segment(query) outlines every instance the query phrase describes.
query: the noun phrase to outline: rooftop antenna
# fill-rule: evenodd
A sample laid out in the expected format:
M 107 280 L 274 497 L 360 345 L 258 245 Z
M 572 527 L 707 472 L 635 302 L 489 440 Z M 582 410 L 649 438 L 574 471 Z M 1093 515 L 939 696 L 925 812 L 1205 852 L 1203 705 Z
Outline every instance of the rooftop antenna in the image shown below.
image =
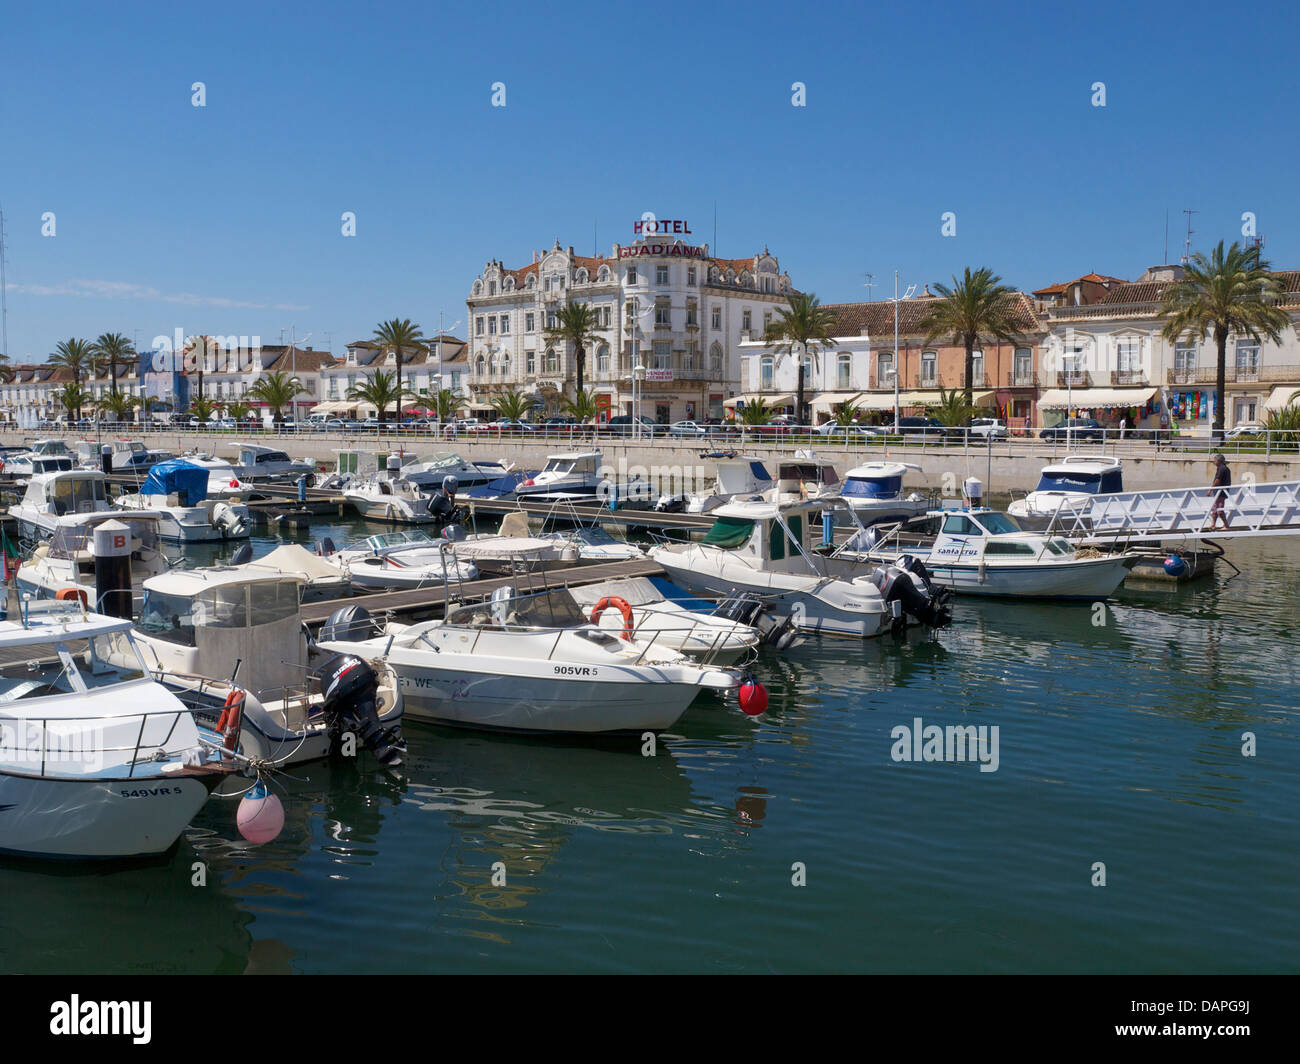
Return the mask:
M 1162 264 L 1167 264 L 1169 260 L 1168 255 L 1169 221 L 1169 211 L 1166 207 L 1164 253 L 1161 260 Z
M 713 230 L 713 244 L 710 246 L 713 253 L 713 257 L 716 257 L 717 247 L 717 202 L 715 199 L 714 207 Z
M 3 210 L 0 208 L 0 354 L 7 358 L 8 354 L 7 325 L 7 291 L 6 268 L 6 248 Z
M 1199 212 L 1198 210 L 1188 209 L 1184 209 L 1183 213 L 1187 215 L 1187 232 L 1185 244 L 1185 251 L 1181 261 L 1185 266 L 1189 261 L 1190 257 L 1191 237 L 1195 232 L 1192 228 L 1192 215 Z
M 874 274 L 869 272 L 865 274 L 867 280 L 864 285 L 868 290 L 868 294 L 869 302 L 873 301 L 873 295 L 872 290 L 874 286 Z

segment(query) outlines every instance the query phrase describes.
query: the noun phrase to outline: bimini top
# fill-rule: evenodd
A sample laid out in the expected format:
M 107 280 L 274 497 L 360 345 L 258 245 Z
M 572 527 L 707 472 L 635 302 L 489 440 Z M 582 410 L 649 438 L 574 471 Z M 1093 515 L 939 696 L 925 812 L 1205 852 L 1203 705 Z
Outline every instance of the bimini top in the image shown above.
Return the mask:
M 846 478 L 863 479 L 879 479 L 905 476 L 908 469 L 920 471 L 921 466 L 911 463 L 889 462 L 870 462 L 847 470 Z
M 191 597 L 214 588 L 221 587 L 289 581 L 299 584 L 307 583 L 307 576 L 296 572 L 278 572 L 271 570 L 250 570 L 244 566 L 216 566 L 186 570 L 174 570 L 148 578 L 143 584 L 144 590 L 185 597 Z
M 181 506 L 196 506 L 206 498 L 209 480 L 209 470 L 181 458 L 161 462 L 151 467 L 140 489 L 141 495 L 177 495 Z
M 1079 472 L 1094 473 L 1098 474 L 1123 468 L 1121 461 L 1116 457 L 1081 455 L 1070 455 L 1062 458 L 1060 462 L 1046 466 L 1042 469 L 1041 473 L 1060 473 Z

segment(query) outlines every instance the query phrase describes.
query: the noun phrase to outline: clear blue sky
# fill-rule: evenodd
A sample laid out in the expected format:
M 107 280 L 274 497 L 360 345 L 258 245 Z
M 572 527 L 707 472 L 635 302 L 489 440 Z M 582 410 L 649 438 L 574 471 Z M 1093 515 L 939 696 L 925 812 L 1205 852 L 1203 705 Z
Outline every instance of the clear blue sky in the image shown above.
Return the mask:
M 160 333 L 256 334 L 273 343 L 291 326 L 337 352 L 389 316 L 413 317 L 428 331 L 464 318 L 468 285 L 490 256 L 518 266 L 556 239 L 586 254 L 632 238 L 631 223 L 644 211 L 689 220 L 698 240 L 711 240 L 716 200 L 719 255 L 738 258 L 769 246 L 797 285 L 832 303 L 866 298 L 865 273 L 875 273 L 877 299 L 890 294 L 895 267 L 905 284 L 943 280 L 966 265 L 988 265 L 1025 290 L 1093 271 L 1131 278 L 1162 258 L 1168 209 L 1170 259 L 1181 255 L 1187 207 L 1196 208 L 1194 247 L 1240 238 L 1242 212 L 1254 211 L 1274 266 L 1300 268 L 1300 158 L 1295 51 L 1300 15 L 1283 3 L 1018 5 L 736 4 L 662 3 L 631 10 L 608 4 L 317 4 L 9 5 L 0 34 L 0 196 L 9 235 L 9 350 L 13 360 L 44 359 L 60 339 L 120 330 L 145 345 Z M 357 237 L 340 236 L 340 214 L 356 211 Z M 942 212 L 957 213 L 957 236 L 940 236 Z M 191 107 L 192 82 L 206 83 L 206 108 Z M 57 236 L 41 237 L 41 214 L 55 211 Z M 791 107 L 793 82 L 807 84 L 807 107 Z M 490 106 L 495 81 L 506 83 L 506 108 Z M 1106 84 L 1106 107 L 1091 106 L 1096 81 Z

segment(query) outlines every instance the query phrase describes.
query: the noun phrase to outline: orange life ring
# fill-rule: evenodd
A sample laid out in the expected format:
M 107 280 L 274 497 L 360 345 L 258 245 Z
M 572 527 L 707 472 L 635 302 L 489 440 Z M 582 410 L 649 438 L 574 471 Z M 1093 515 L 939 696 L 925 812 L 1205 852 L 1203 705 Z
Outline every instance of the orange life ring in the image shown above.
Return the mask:
M 60 588 L 55 597 L 57 601 L 66 601 L 79 600 L 83 608 L 88 608 L 88 599 L 85 590 L 79 587 Z
M 617 608 L 621 613 L 624 619 L 624 627 L 622 633 L 622 638 L 630 643 L 633 639 L 634 625 L 632 608 L 625 599 L 618 596 L 606 596 L 599 600 L 592 612 L 590 620 L 593 625 L 598 623 L 601 616 L 606 608 L 611 607 Z
M 237 745 L 245 699 L 245 691 L 234 688 L 227 696 L 215 729 L 222 735 L 223 748 L 234 753 Z

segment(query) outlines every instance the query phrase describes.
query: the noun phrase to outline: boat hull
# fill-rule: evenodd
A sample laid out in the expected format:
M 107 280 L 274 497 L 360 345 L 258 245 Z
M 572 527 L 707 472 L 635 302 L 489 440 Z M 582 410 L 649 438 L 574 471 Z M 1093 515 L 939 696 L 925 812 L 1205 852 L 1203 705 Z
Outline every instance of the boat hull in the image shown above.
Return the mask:
M 982 574 L 979 565 L 937 563 L 918 553 L 936 585 L 949 588 L 960 594 L 1015 598 L 1101 600 L 1110 597 L 1125 580 L 1132 562 L 1121 556 L 1088 559 L 1052 565 L 984 567 Z

